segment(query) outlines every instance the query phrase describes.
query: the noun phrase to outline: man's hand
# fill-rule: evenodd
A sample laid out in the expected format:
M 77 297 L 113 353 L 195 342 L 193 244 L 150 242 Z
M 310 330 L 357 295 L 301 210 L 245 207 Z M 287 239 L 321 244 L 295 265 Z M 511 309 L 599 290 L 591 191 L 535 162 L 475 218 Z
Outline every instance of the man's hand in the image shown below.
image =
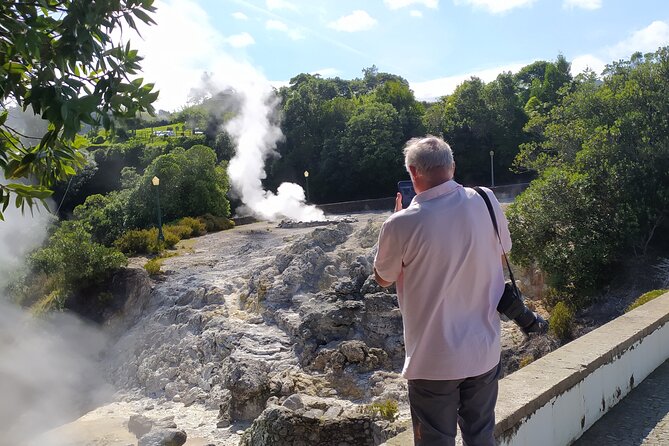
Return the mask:
M 402 196 L 400 192 L 397 192 L 395 203 L 394 213 L 399 211 L 402 210 Z
M 549 322 L 543 319 L 538 313 L 534 312 L 535 317 L 535 321 L 529 326 L 522 329 L 522 330 L 525 335 L 529 335 L 530 333 L 543 334 L 547 333 L 549 328 Z

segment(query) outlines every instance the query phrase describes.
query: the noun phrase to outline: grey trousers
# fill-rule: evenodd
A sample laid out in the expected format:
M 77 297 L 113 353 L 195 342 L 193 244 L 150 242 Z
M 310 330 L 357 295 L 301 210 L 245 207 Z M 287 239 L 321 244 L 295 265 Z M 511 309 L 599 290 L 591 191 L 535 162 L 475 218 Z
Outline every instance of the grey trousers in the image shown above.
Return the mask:
M 460 428 L 465 446 L 495 446 L 494 431 L 495 421 L 494 410 L 498 393 L 498 381 L 501 371 L 501 362 L 495 368 L 481 375 L 458 380 L 408 380 L 408 389 L 414 436 L 414 445 L 419 446 L 454 446 L 457 429 L 456 421 Z

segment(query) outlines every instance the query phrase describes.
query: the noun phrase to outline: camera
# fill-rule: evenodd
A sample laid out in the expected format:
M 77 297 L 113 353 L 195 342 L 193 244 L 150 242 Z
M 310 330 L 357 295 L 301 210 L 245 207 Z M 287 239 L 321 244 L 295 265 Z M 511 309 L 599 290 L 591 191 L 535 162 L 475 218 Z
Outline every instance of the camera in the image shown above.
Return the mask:
M 504 290 L 497 307 L 497 311 L 515 322 L 521 329 L 526 336 L 532 333 L 544 334 L 548 331 L 549 323 L 536 313 L 530 310 L 524 303 L 519 290 L 511 281 L 507 281 Z

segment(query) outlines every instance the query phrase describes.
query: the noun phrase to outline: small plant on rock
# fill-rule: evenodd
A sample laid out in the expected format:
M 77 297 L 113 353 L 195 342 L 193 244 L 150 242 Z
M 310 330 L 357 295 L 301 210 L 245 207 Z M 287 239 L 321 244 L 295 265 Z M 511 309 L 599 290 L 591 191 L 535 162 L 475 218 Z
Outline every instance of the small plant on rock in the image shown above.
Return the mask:
M 565 342 L 571 339 L 574 315 L 571 309 L 563 302 L 558 302 L 553 309 L 550 316 L 550 332 L 556 336 L 560 341 Z
M 397 417 L 399 412 L 398 405 L 397 401 L 389 399 L 381 402 L 375 402 L 368 405 L 364 407 L 364 412 L 372 415 L 377 416 L 385 420 L 394 421 Z
M 154 258 L 150 260 L 144 265 L 144 268 L 150 276 L 154 276 L 159 274 L 162 272 L 161 269 L 163 259 L 161 258 Z

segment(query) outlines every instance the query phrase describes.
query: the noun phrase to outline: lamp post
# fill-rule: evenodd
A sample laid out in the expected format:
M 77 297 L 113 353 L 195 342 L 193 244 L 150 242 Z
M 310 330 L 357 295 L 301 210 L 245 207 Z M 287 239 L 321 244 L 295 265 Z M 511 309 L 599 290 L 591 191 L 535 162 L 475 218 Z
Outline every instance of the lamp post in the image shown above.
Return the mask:
M 162 227 L 162 223 L 160 203 L 159 189 L 160 179 L 155 175 L 152 179 L 152 185 L 156 187 L 157 207 L 158 229 L 158 241 L 164 241 L 164 237 Z
M 493 187 L 495 186 L 494 179 L 494 165 L 493 161 L 494 155 L 494 151 L 492 150 L 488 153 L 490 153 L 490 157 L 491 173 L 491 187 Z
M 304 173 L 304 175 L 306 183 L 306 197 L 307 203 L 309 200 L 309 188 L 308 184 L 309 172 L 305 170 Z

